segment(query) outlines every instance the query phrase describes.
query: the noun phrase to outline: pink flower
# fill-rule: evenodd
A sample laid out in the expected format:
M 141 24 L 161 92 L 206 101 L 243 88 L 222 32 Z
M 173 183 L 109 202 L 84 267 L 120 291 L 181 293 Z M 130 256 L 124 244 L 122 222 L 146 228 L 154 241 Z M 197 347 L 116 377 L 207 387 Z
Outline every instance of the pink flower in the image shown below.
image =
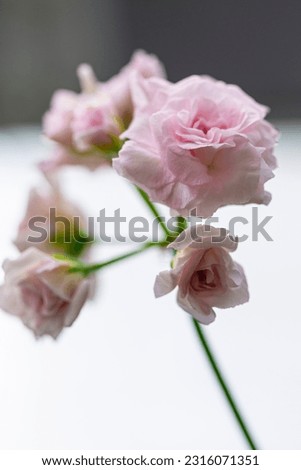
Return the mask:
M 77 72 L 81 88 L 80 94 L 65 90 L 59 90 L 54 93 L 49 111 L 43 117 L 43 131 L 46 136 L 60 145 L 60 149 L 54 153 L 52 159 L 41 164 L 44 172 L 52 171 L 66 164 L 80 164 L 86 166 L 90 169 L 94 169 L 105 164 L 111 163 L 111 157 L 117 155 L 121 145 L 119 136 L 128 125 L 132 117 L 133 106 L 131 95 L 131 84 L 135 77 L 164 76 L 164 69 L 157 58 L 142 51 L 136 51 L 129 64 L 122 68 L 120 72 L 108 81 L 103 83 L 98 81 L 90 65 L 82 63 L 78 68 Z
M 50 109 L 45 114 L 43 118 L 43 132 L 48 138 L 68 147 L 72 147 L 73 143 L 73 134 L 72 125 L 74 117 L 74 113 L 77 106 L 86 95 L 93 95 L 93 93 L 97 92 L 99 86 L 92 68 L 87 64 L 81 64 L 78 68 L 78 76 L 80 83 L 82 92 L 80 94 L 67 90 L 58 90 L 54 93 L 50 105 Z
M 247 283 L 243 269 L 239 264 L 233 261 L 229 253 L 237 248 L 237 243 L 225 229 L 220 229 L 210 226 L 197 225 L 182 232 L 179 236 L 169 247 L 178 250 L 173 262 L 172 270 L 163 271 L 157 276 L 154 287 L 155 297 L 164 296 L 178 286 L 177 300 L 179 305 L 201 323 L 208 324 L 214 321 L 215 317 L 213 307 L 224 308 L 232 307 L 247 302 L 249 298 Z
M 60 253 L 73 256 L 78 256 L 87 252 L 87 248 L 91 247 L 91 243 L 84 243 L 84 236 L 88 231 L 86 220 L 80 208 L 79 208 L 63 196 L 57 183 L 53 181 L 44 191 L 34 188 L 30 192 L 25 214 L 22 221 L 19 226 L 17 236 L 14 242 L 19 251 L 24 251 L 32 245 L 47 253 Z M 53 210 L 53 223 L 55 218 L 61 218 L 61 221 L 52 224 L 50 210 Z M 66 223 L 61 222 L 63 217 Z M 43 241 L 39 240 L 43 237 Z
M 119 112 L 119 114 L 125 122 L 125 123 L 130 121 L 133 110 L 133 104 L 131 87 L 134 80 L 138 78 L 161 77 L 165 77 L 166 75 L 165 68 L 155 55 L 149 54 L 142 50 L 136 50 L 132 56 L 128 64 L 123 67 L 118 74 L 114 76 L 105 83 L 103 84 L 104 88 L 114 101 L 115 105 Z
M 56 145 L 51 154 L 51 157 L 38 163 L 38 167 L 44 174 L 47 179 L 57 172 L 61 167 L 68 166 L 83 166 L 90 171 L 94 171 L 101 167 L 110 167 L 110 160 L 106 158 L 106 156 L 101 154 L 98 150 L 94 150 L 90 152 L 83 154 L 73 149 L 60 145 Z
M 85 63 L 78 67 L 78 75 L 82 90 L 79 94 L 70 91 L 60 90 L 55 93 L 51 102 L 51 108 L 45 115 L 43 119 L 43 131 L 46 136 L 58 144 L 50 159 L 41 163 L 40 167 L 45 174 L 56 170 L 61 166 L 68 164 L 82 165 L 94 170 L 99 167 L 110 162 L 110 154 L 116 154 L 120 147 L 119 135 L 123 129 L 119 122 L 118 113 L 111 98 L 104 90 L 102 86 L 97 80 L 91 67 Z
M 274 176 L 272 170 L 277 166 L 273 151 L 277 136 L 276 130 L 264 119 L 268 109 L 256 102 L 235 85 L 229 85 L 206 76 L 192 76 L 175 84 L 162 79 L 154 78 L 136 80 L 133 85 L 135 112 L 133 121 L 122 137 L 130 140 L 125 143 L 117 159 L 112 162 L 118 173 L 143 189 L 153 201 L 165 204 L 182 215 L 188 215 L 192 209 L 196 209 L 198 215 L 205 217 L 212 215 L 219 207 L 229 204 L 268 203 L 271 197 L 264 189 L 264 183 Z
M 43 133 L 50 139 L 67 146 L 72 145 L 72 132 L 71 125 L 73 118 L 73 112 L 77 104 L 79 95 L 69 90 L 57 90 L 52 97 L 50 110 L 46 112 L 43 118 Z
M 79 314 L 90 293 L 93 286 L 92 278 L 83 278 L 81 274 L 69 272 L 70 264 L 65 261 L 59 261 L 34 248 L 30 248 L 25 251 L 14 261 L 6 260 L 3 265 L 5 273 L 5 282 L 0 288 L 0 307 L 7 312 L 20 317 L 24 324 L 34 332 L 35 336 L 49 335 L 56 339 L 64 327 L 71 326 Z
M 81 152 L 93 151 L 93 147 L 99 147 L 100 150 L 107 151 L 114 150 L 114 146 L 117 139 L 123 129 L 120 125 L 118 113 L 114 106 L 113 102 L 108 95 L 100 91 L 89 96 L 82 97 L 74 111 L 72 123 L 72 139 L 74 148 Z

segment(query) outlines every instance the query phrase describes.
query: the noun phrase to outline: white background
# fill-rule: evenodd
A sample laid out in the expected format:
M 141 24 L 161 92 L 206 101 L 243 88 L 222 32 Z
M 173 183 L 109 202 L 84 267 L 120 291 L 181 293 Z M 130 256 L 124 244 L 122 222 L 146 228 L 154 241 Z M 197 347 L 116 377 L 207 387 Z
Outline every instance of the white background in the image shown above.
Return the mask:
M 55 343 L 50 337 L 37 341 L 18 319 L 0 311 L 0 446 L 4 449 L 195 449 L 244 449 L 245 443 L 217 385 L 195 336 L 189 315 L 176 306 L 174 293 L 155 301 L 152 290 L 155 275 L 169 265 L 169 258 L 156 251 L 149 252 L 109 268 L 100 275 L 96 301 L 86 305 L 73 327 L 65 331 Z M 300 300 L 301 283 L 300 270 L 300 203 L 301 137 L 299 124 L 279 124 L 283 136 L 277 151 L 279 165 L 275 179 L 267 185 L 274 197 L 269 207 L 260 207 L 260 219 L 269 214 L 274 217 L 267 226 L 274 241 L 243 242 L 234 256 L 244 267 L 247 274 L 251 298 L 248 304 L 227 310 L 217 310 L 217 320 L 206 331 L 221 365 L 260 447 L 267 449 L 301 449 L 301 443 L 301 323 Z M 42 180 L 33 164 L 49 152 L 35 128 L 22 129 L 2 129 L 0 136 L 0 257 L 16 256 L 16 251 L 11 243 L 25 207 L 29 188 Z M 147 211 L 127 183 L 110 171 L 91 172 L 78 168 L 64 170 L 62 177 L 65 192 L 87 209 L 88 215 L 96 215 L 105 206 L 109 216 L 120 206 L 123 216 L 147 215 Z M 251 218 L 251 207 L 232 207 L 218 211 L 223 226 L 231 216 L 240 215 Z M 129 246 L 103 245 L 94 256 L 100 259 L 111 258 L 116 252 L 129 250 Z

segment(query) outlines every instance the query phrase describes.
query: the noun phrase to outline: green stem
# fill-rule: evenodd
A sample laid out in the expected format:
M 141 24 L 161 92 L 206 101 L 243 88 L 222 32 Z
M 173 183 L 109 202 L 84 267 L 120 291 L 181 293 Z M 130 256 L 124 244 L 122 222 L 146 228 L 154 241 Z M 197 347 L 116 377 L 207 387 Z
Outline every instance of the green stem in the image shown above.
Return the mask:
M 88 265 L 83 265 L 75 266 L 70 268 L 70 272 L 82 272 L 86 276 L 90 274 L 103 268 L 124 260 L 142 253 L 143 252 L 152 247 L 167 247 L 167 242 L 163 241 L 161 242 L 149 242 L 145 244 L 140 248 L 136 250 L 131 251 L 119 256 L 113 258 L 105 262 Z
M 136 186 L 136 188 L 138 192 L 150 210 L 157 220 L 158 220 L 159 224 L 167 237 L 168 238 L 173 235 L 171 233 L 168 229 L 164 221 L 162 216 L 160 216 L 159 212 L 155 206 L 150 200 L 147 194 L 140 188 Z
M 178 216 L 177 219 L 177 226 L 178 228 L 177 233 L 179 234 L 184 230 L 187 228 L 187 222 L 186 218 L 182 217 L 183 216 Z
M 193 324 L 198 336 L 198 337 L 205 352 L 208 360 L 217 379 L 232 411 L 245 438 L 249 445 L 252 450 L 256 450 L 257 448 L 255 444 L 253 439 L 250 434 L 238 408 L 228 387 L 222 375 L 219 367 L 209 346 L 208 341 L 205 336 L 199 323 L 193 318 Z
M 250 448 L 256 450 L 255 444 L 236 404 L 228 386 L 227 386 L 225 381 L 215 359 L 200 325 L 194 318 L 193 323 L 198 337 L 208 359 L 216 378 L 220 385 L 228 403 Z M 153 214 L 161 220 L 158 211 L 150 201 L 148 197 L 141 189 L 137 188 L 143 199 L 151 210 Z M 177 221 L 178 233 L 179 233 L 187 227 L 187 223 L 186 219 L 179 216 Z M 161 225 L 167 236 L 173 236 L 162 221 Z
M 208 360 L 226 398 L 229 405 L 248 444 L 252 450 L 257 450 L 253 439 L 250 434 L 238 408 L 221 372 L 219 367 L 210 348 L 207 340 L 203 332 L 201 327 L 197 321 L 193 318 L 193 324 L 201 344 L 206 354 Z M 70 271 L 79 271 L 88 276 L 90 273 L 101 269 L 105 267 L 129 258 L 143 252 L 149 248 L 156 246 L 166 246 L 168 237 L 173 236 L 168 229 L 159 213 L 144 191 L 137 187 L 137 189 L 143 199 L 153 214 L 158 220 L 163 230 L 167 237 L 166 241 L 158 242 L 150 242 L 143 245 L 140 249 L 129 252 L 104 262 L 91 265 L 79 266 L 71 268 Z M 187 225 L 186 221 L 183 217 L 178 217 L 178 233 L 185 229 Z

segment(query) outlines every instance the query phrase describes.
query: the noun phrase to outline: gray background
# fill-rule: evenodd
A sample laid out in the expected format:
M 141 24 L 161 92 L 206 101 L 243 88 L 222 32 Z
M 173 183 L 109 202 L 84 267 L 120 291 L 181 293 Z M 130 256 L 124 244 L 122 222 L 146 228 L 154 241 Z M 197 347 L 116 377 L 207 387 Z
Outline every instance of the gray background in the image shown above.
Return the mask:
M 267 104 L 272 108 L 271 118 L 282 118 L 299 117 L 301 113 L 301 30 L 300 26 L 301 4 L 299 0 L 292 0 L 284 2 L 268 0 L 226 0 L 50 0 L 0 0 L 0 124 L 15 124 L 38 121 L 47 107 L 53 90 L 59 87 L 78 89 L 75 71 L 78 63 L 85 61 L 93 65 L 100 79 L 104 80 L 126 63 L 132 51 L 140 47 L 157 54 L 164 61 L 170 80 L 176 80 L 193 73 L 206 73 L 229 82 L 235 82 L 258 100 Z

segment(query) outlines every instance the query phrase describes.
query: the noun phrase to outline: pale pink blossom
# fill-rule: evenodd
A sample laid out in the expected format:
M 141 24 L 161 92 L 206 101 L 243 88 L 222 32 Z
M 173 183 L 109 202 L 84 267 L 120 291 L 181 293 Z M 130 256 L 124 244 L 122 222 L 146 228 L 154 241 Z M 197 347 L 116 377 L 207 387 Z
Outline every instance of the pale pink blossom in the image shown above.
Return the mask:
M 81 86 L 81 93 L 76 93 L 69 90 L 58 90 L 54 93 L 50 104 L 50 108 L 44 115 L 42 125 L 44 134 L 50 139 L 68 147 L 72 147 L 73 143 L 73 131 L 72 126 L 74 118 L 74 113 L 77 107 L 86 96 L 92 96 L 98 91 L 99 85 L 92 68 L 87 64 L 81 64 L 78 68 L 77 72 L 79 81 Z
M 20 318 L 25 325 L 34 332 L 35 336 L 49 335 L 56 338 L 64 328 L 72 325 L 92 291 L 93 283 L 93 278 L 84 278 L 80 273 L 70 272 L 70 263 L 58 260 L 32 247 L 25 251 L 15 260 L 6 260 L 3 265 L 5 276 L 5 282 L 0 288 L 0 308 Z
M 118 113 L 111 98 L 104 90 L 103 86 L 98 82 L 92 69 L 88 64 L 82 64 L 78 69 L 78 76 L 81 86 L 81 93 L 76 93 L 64 90 L 60 90 L 54 93 L 50 109 L 43 118 L 43 133 L 57 144 L 51 156 L 48 160 L 41 162 L 40 167 L 45 174 L 52 172 L 65 165 L 81 165 L 93 170 L 101 166 L 110 164 L 111 154 L 116 154 L 120 147 L 119 136 L 123 128 L 120 124 Z
M 45 113 L 43 120 L 43 131 L 46 136 L 60 145 L 59 150 L 55 151 L 49 160 L 41 164 L 44 172 L 52 171 L 65 164 L 80 164 L 94 170 L 104 164 L 111 164 L 112 155 L 116 156 L 122 144 L 119 137 L 131 120 L 133 109 L 131 93 L 131 84 L 135 77 L 165 76 L 164 67 L 155 56 L 142 51 L 136 51 L 129 62 L 121 71 L 106 82 L 99 82 L 91 66 L 87 64 L 82 64 L 76 69 L 82 92 L 78 93 L 66 90 L 59 90 L 55 92 L 51 101 L 50 110 Z
M 56 181 L 49 184 L 42 189 L 34 188 L 30 191 L 25 214 L 19 226 L 17 235 L 14 242 L 19 251 L 24 251 L 31 246 L 35 246 L 44 252 L 49 253 L 75 254 L 75 249 L 78 254 L 87 254 L 87 250 L 91 243 L 83 243 L 77 242 L 74 238 L 74 232 L 78 239 L 80 235 L 87 234 L 87 219 L 80 208 L 66 198 L 62 193 Z M 64 218 L 66 222 L 51 223 L 50 210 L 55 211 L 55 217 L 60 218 Z M 41 241 L 42 235 L 44 239 Z
M 147 192 L 152 201 L 165 204 L 181 215 L 188 215 L 192 209 L 196 209 L 198 215 L 206 217 L 212 215 L 219 207 L 230 204 L 262 203 L 267 204 L 272 196 L 265 191 L 264 184 L 274 176 L 273 171 L 277 165 L 273 152 L 278 132 L 264 119 L 269 109 L 259 104 L 235 85 L 230 85 L 206 76 L 192 76 L 174 84 L 160 78 L 136 79 L 132 85 L 135 107 L 134 119 L 128 129 L 122 134 L 122 138 L 128 139 L 119 154 L 119 158 L 113 161 L 113 165 L 117 172 Z
M 109 154 L 118 152 L 120 146 L 119 136 L 123 128 L 119 119 L 117 111 L 112 100 L 108 94 L 102 91 L 98 84 L 93 92 L 84 92 L 77 94 L 61 90 L 55 93 L 50 111 L 45 114 L 43 121 L 43 127 L 45 135 L 56 142 L 58 146 L 50 160 L 55 160 L 50 164 L 50 168 L 68 164 L 80 164 L 86 166 L 90 169 L 99 167 L 110 160 Z M 92 90 L 92 84 L 88 85 L 86 82 L 86 89 Z M 73 100 L 65 98 L 70 94 L 73 98 Z M 47 162 L 44 167 L 48 169 Z M 56 157 L 60 154 L 60 158 Z
M 105 91 L 112 97 L 122 119 L 127 123 L 131 120 L 133 110 L 132 87 L 132 82 L 138 78 L 161 77 L 166 77 L 166 72 L 164 66 L 155 55 L 149 54 L 142 50 L 136 50 L 133 54 L 128 64 L 123 67 L 120 72 L 103 84 Z
M 50 139 L 67 146 L 71 146 L 73 141 L 71 125 L 73 118 L 73 113 L 79 98 L 79 95 L 74 92 L 67 90 L 58 90 L 53 95 L 50 106 L 50 110 L 45 113 L 42 124 L 44 134 Z
M 194 229 L 190 228 L 183 232 L 179 236 L 169 247 L 178 250 L 172 264 L 172 269 L 161 272 L 156 279 L 154 287 L 155 297 L 166 295 L 178 286 L 177 301 L 179 305 L 201 323 L 206 324 L 213 322 L 216 316 L 213 307 L 222 308 L 229 308 L 247 302 L 249 298 L 247 283 L 243 269 L 239 264 L 233 261 L 229 253 L 237 248 L 237 241 L 231 237 L 225 229 L 220 229 L 210 226 L 196 225 Z
M 74 111 L 72 123 L 72 140 L 74 148 L 80 152 L 87 152 L 99 149 L 104 152 L 114 150 L 114 146 L 123 128 L 120 124 L 118 113 L 110 96 L 100 91 L 99 92 L 88 95 L 79 100 L 78 104 Z
M 94 171 L 99 168 L 104 167 L 110 167 L 111 162 L 106 156 L 96 149 L 92 151 L 83 154 L 79 152 L 74 149 L 63 146 L 58 144 L 53 149 L 49 158 L 39 162 L 38 167 L 44 174 L 47 179 L 53 174 L 57 173 L 59 169 L 65 166 L 83 166 L 90 171 Z

